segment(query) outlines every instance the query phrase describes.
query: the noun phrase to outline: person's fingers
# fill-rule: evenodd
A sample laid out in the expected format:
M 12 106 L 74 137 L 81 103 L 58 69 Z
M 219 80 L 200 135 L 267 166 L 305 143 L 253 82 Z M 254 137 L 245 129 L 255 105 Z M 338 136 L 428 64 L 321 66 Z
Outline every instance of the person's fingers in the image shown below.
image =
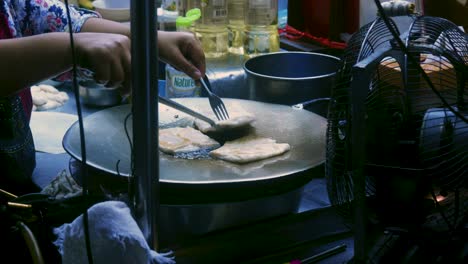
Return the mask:
M 204 53 L 200 44 L 197 38 L 192 35 L 185 35 L 182 41 L 181 50 L 184 58 L 184 62 L 188 63 L 184 72 L 194 79 L 197 80 L 201 78 L 205 73 L 205 58 Z
M 121 61 L 116 62 L 111 64 L 110 66 L 111 70 L 111 76 L 108 83 L 107 82 L 106 87 L 113 87 L 120 86 L 123 82 L 125 79 L 125 74 L 123 68 L 123 67 L 120 62 Z
M 123 66 L 124 72 L 125 72 L 126 78 L 130 78 L 128 77 L 126 77 L 132 75 L 131 74 L 131 53 L 130 49 L 126 49 L 128 50 L 124 50 L 123 54 L 121 58 L 121 62 Z
M 199 69 L 197 68 L 188 60 L 181 54 L 177 54 L 173 63 L 172 66 L 188 75 L 192 78 L 196 80 L 200 79 L 202 75 Z
M 115 45 L 111 51 L 112 61 L 111 60 L 112 70 L 112 77 L 110 85 L 115 86 L 121 85 L 125 81 L 127 77 L 128 69 L 127 62 L 128 64 L 128 58 L 124 58 L 130 53 L 130 41 L 127 37 L 123 36 L 117 36 L 120 37 L 116 39 Z
M 111 69 L 108 63 L 94 63 L 92 69 L 90 70 L 94 71 L 95 75 L 94 76 L 96 82 L 103 85 L 106 85 L 109 81 L 111 77 Z
M 130 39 L 124 35 L 101 33 L 79 33 L 77 35 L 76 48 L 80 67 L 84 67 L 94 72 L 94 79 L 99 83 L 107 86 L 108 87 L 121 85 L 123 83 L 129 83 L 131 67 L 130 64 Z
M 192 42 L 188 50 L 188 52 L 187 56 L 196 69 L 200 72 L 200 77 L 204 76 L 206 72 L 206 67 L 205 56 L 201 46 Z
M 122 97 L 126 97 L 132 93 L 131 82 L 130 80 L 126 81 L 121 84 L 120 90 L 120 93 Z
M 201 71 L 192 63 L 192 60 L 195 60 L 195 54 L 198 51 L 194 49 L 193 44 L 195 40 L 188 35 L 183 36 L 185 37 L 179 39 L 179 45 L 175 46 L 172 52 L 172 55 L 170 63 L 173 67 L 180 71 L 182 71 L 188 75 L 192 78 L 196 80 L 201 79 L 202 75 Z
M 161 32 L 158 41 L 160 54 L 159 55 L 161 60 L 171 65 L 178 70 L 182 71 L 194 79 L 197 80 L 201 78 L 205 71 L 205 60 L 203 51 L 197 38 L 192 34 L 184 32 Z
M 122 98 L 125 98 L 131 95 L 132 91 L 131 86 L 131 81 L 129 80 L 122 83 L 120 91 L 119 91 Z
M 125 78 L 122 84 L 122 89 L 121 93 L 124 95 L 126 95 L 130 93 L 131 91 L 131 57 L 130 50 L 127 50 L 124 54 L 121 59 L 124 71 L 125 77 Z

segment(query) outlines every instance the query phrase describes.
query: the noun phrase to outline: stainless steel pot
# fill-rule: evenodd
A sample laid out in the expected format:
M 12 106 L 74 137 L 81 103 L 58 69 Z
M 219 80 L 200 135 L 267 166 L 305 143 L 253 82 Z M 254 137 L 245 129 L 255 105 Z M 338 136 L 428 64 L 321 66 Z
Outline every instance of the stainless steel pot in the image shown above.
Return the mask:
M 249 92 L 249 99 L 264 102 L 292 105 L 313 99 L 330 97 L 332 87 L 335 75 L 339 67 L 340 58 L 324 54 L 304 52 L 280 52 L 262 55 L 247 60 L 244 64 L 244 68 L 247 78 L 247 85 Z M 318 113 L 323 115 L 325 113 Z

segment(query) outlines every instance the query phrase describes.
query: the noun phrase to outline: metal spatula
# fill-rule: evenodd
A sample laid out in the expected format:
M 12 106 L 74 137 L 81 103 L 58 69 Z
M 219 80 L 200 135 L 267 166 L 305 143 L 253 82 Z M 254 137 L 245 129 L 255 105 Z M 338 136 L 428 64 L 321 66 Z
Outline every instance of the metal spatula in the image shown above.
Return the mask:
M 159 102 L 178 110 L 187 114 L 195 117 L 207 122 L 208 123 L 212 126 L 214 126 L 216 125 L 215 121 L 199 113 L 194 111 L 191 109 L 165 97 L 159 96 Z

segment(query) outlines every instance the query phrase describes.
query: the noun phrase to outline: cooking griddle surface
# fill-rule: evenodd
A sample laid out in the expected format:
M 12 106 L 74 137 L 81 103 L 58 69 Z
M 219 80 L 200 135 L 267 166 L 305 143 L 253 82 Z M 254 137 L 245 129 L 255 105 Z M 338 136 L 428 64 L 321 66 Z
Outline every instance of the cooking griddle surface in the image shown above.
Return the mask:
M 288 106 L 236 99 L 223 99 L 229 112 L 230 105 L 239 105 L 245 110 L 255 116 L 256 120 L 252 125 L 250 132 L 263 137 L 271 137 L 281 143 L 287 143 L 291 144 L 291 150 L 283 155 L 256 162 L 245 164 L 235 164 L 220 160 L 212 159 L 183 159 L 160 153 L 160 182 L 179 184 L 210 184 L 242 183 L 266 181 L 304 171 L 322 164 L 325 159 L 325 147 L 326 119 L 316 114 L 303 110 L 294 109 Z M 131 110 L 131 105 L 123 105 L 103 110 L 87 116 L 84 120 L 84 124 L 87 152 L 87 164 L 92 167 L 118 176 L 116 163 L 120 160 L 118 168 L 120 176 L 128 177 L 130 173 L 130 148 L 124 127 L 124 120 Z M 63 145 L 66 151 L 76 159 L 81 160 L 81 156 L 78 123 L 74 123 L 64 136 Z M 210 111 L 209 101 L 205 98 L 181 98 L 175 100 L 186 106 L 203 112 Z M 173 118 L 172 114 L 159 113 L 160 123 L 168 122 L 167 118 Z M 127 126 L 131 139 L 132 135 L 132 123 L 130 117 Z

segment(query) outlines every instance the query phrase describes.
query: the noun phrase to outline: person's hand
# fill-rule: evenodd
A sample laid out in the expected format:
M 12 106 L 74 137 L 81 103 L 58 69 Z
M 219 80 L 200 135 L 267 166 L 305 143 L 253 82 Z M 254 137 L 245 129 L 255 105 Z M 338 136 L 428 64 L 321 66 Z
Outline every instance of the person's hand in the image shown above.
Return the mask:
M 130 39 L 124 35 L 103 33 L 79 33 L 74 35 L 75 39 L 75 48 L 78 58 L 79 66 L 90 70 L 95 73 L 95 80 L 100 83 L 104 84 L 108 87 L 112 87 L 122 85 L 124 94 L 129 92 L 131 81 L 131 60 Z
M 193 34 L 186 32 L 170 32 L 158 31 L 158 37 L 159 59 L 169 64 L 177 69 L 184 72 L 192 78 L 197 80 L 204 76 L 206 67 L 205 62 L 205 56 L 199 41 Z

